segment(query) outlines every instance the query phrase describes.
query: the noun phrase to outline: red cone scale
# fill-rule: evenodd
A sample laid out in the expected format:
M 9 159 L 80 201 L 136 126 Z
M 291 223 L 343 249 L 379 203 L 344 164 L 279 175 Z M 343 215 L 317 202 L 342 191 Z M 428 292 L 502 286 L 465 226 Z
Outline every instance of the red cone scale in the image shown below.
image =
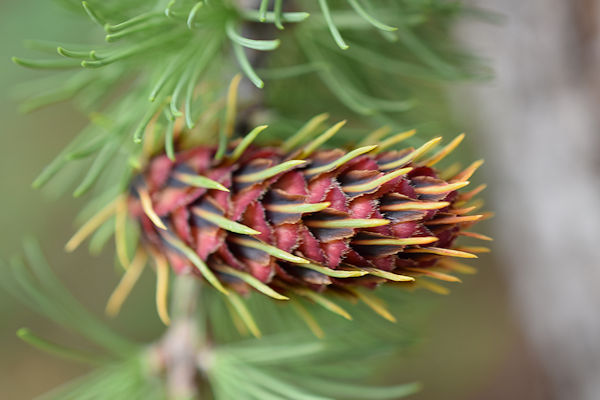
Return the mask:
M 465 205 L 477 191 L 459 193 L 480 162 L 445 180 L 433 166 L 458 144 L 462 136 L 428 158 L 423 155 L 440 140 L 435 138 L 420 148 L 378 152 L 378 146 L 361 147 L 353 151 L 304 149 L 287 153 L 272 147 L 252 147 L 243 141 L 237 143 L 221 161 L 215 161 L 216 147 L 197 147 L 178 153 L 173 161 L 163 154 L 151 159 L 145 171 L 134 180 L 128 201 L 130 213 L 141 223 L 144 246 L 152 253 L 164 254 L 177 274 L 193 273 L 208 280 L 212 285 L 225 292 L 229 289 L 247 293 L 251 286 L 277 299 L 295 291 L 352 291 L 355 286 L 373 287 L 389 281 L 410 282 L 423 275 L 450 281 L 458 279 L 443 272 L 440 268 L 452 270 L 452 262 L 443 262 L 450 257 L 476 258 L 473 253 L 482 248 L 454 248 L 454 243 L 459 235 L 487 239 L 482 235 L 465 231 L 483 215 L 468 215 L 474 208 Z

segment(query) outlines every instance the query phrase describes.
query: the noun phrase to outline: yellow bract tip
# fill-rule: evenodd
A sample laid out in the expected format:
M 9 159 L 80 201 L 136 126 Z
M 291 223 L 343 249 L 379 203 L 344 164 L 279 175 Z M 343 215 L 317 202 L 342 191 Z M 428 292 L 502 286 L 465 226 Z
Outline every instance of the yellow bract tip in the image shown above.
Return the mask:
M 462 133 L 459 135 L 437 153 L 425 161 L 424 160 L 424 165 L 431 167 L 440 161 L 453 151 L 461 143 L 465 136 L 465 133 Z

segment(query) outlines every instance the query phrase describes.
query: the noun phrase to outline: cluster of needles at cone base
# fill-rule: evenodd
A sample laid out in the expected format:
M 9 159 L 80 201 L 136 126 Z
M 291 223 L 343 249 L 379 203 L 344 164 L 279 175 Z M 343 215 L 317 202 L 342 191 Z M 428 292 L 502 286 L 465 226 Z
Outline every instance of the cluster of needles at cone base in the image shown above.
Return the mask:
M 408 275 L 401 275 L 375 268 L 358 268 L 347 266 L 337 269 L 331 269 L 277 249 L 259 241 L 240 238 L 241 243 L 268 251 L 274 256 L 335 278 L 347 278 L 363 276 L 369 274 L 382 277 L 394 282 L 413 282 L 417 276 L 425 276 L 435 279 L 450 282 L 461 282 L 458 278 L 446 272 L 472 273 L 474 269 L 454 261 L 439 261 L 435 268 L 407 268 Z M 224 265 L 217 272 L 233 276 L 242 280 L 259 291 L 275 299 L 284 300 L 291 299 L 297 301 L 297 297 L 304 297 L 345 318 L 351 318 L 349 313 L 324 295 L 299 288 L 290 288 L 290 297 L 281 294 L 244 272 Z M 357 240 L 355 245 L 421 245 L 425 247 L 405 249 L 405 253 L 433 254 L 443 256 L 465 258 L 476 258 L 475 254 L 490 251 L 486 248 L 477 246 L 463 246 L 450 249 L 424 246 L 438 239 L 422 237 L 418 238 L 395 239 L 394 243 L 388 243 L 385 239 Z M 140 248 L 132 261 L 125 265 L 126 272 L 109 301 L 107 307 L 107 312 L 112 315 L 116 314 L 142 271 L 147 259 L 145 251 Z M 165 257 L 153 250 L 151 259 L 155 260 L 157 275 L 157 310 L 164 323 L 169 324 L 167 305 L 169 271 Z M 90 234 L 114 214 L 119 215 L 118 211 L 123 202 L 123 197 L 119 197 L 87 222 L 66 245 L 67 250 L 72 251 Z M 368 291 L 349 287 L 347 294 L 363 302 L 381 316 L 391 321 L 395 320 L 381 300 Z M 476 162 L 455 176 L 445 188 L 429 186 L 418 190 L 424 194 L 435 194 L 450 190 L 455 190 L 466 186 L 470 177 L 481 162 Z M 315 227 L 337 228 L 346 226 L 351 228 L 368 227 L 388 224 L 389 220 L 373 219 L 317 221 L 306 223 Z M 261 335 L 244 303 L 239 301 L 237 294 L 234 294 L 235 299 L 229 299 L 231 307 L 254 335 Z M 217 219 L 199 210 L 198 215 L 229 230 L 251 236 L 256 233 L 253 229 L 225 218 Z M 383 211 L 416 210 L 427 210 L 445 207 L 447 202 L 415 201 L 407 204 L 389 205 Z M 433 220 L 428 223 L 434 225 L 471 223 L 486 217 L 485 213 L 477 215 L 459 215 Z M 307 315 L 308 311 L 299 304 L 294 307 L 316 335 L 322 336 L 322 329 L 316 328 L 314 319 Z M 419 278 L 418 285 L 439 293 L 445 293 L 446 289 L 430 282 L 423 283 Z M 483 240 L 492 240 L 488 237 L 475 232 L 461 231 L 458 235 Z M 484 187 L 478 187 L 472 191 L 462 194 L 460 202 L 465 204 Z M 220 285 L 213 277 L 210 282 L 229 296 L 231 292 Z M 192 249 L 184 249 L 194 264 L 205 264 L 200 260 L 194 260 Z M 307 205 L 314 211 L 328 207 L 327 203 Z M 154 221 L 158 220 L 157 227 L 163 229 L 161 220 L 150 211 L 148 216 Z M 466 207 L 455 214 L 464 214 L 473 211 L 474 207 Z M 430 163 L 440 161 L 439 153 L 430 158 Z M 407 173 L 410 169 L 405 167 L 399 175 Z M 128 259 L 120 253 L 120 262 Z M 351 192 L 357 188 L 346 187 L 346 191 Z M 186 246 L 182 243 L 174 242 L 177 247 Z M 205 266 L 203 274 L 206 278 L 208 270 Z M 374 144 L 370 149 L 378 149 Z M 149 204 L 142 200 L 142 204 Z
M 334 269 L 287 252 L 253 237 L 259 232 L 252 228 L 201 208 L 195 208 L 191 211 L 197 216 L 225 230 L 240 235 L 231 239 L 234 243 L 261 251 L 300 268 L 305 268 L 335 279 L 348 279 L 369 275 L 386 279 L 390 282 L 412 282 L 413 286 L 423 287 L 444 294 L 446 289 L 429 281 L 415 278 L 425 276 L 442 281 L 457 282 L 461 280 L 447 272 L 472 273 L 474 269 L 455 261 L 445 261 L 445 257 L 460 258 L 477 258 L 476 254 L 489 251 L 486 247 L 470 246 L 443 248 L 426 245 L 436 241 L 437 237 L 418 237 L 398 239 L 374 238 L 361 238 L 351 242 L 356 246 L 396 246 L 403 249 L 403 253 L 442 256 L 434 268 L 406 268 L 402 274 L 371 267 L 358 268 L 349 264 Z M 232 309 L 256 334 L 257 330 L 249 312 L 235 294 L 221 283 L 215 272 L 233 277 L 274 299 L 295 301 L 299 297 L 304 297 L 346 318 L 350 318 L 350 314 L 323 294 L 303 288 L 293 287 L 278 281 L 276 287 L 287 291 L 285 295 L 243 271 L 226 265 L 209 268 L 194 250 L 176 237 L 155 211 L 150 195 L 143 186 L 135 186 L 144 212 L 156 227 L 165 241 L 184 255 L 213 286 L 226 295 Z M 306 178 L 336 170 L 351 160 L 368 153 L 377 154 L 415 134 L 414 130 L 399 133 L 381 140 L 383 129 L 375 131 L 360 143 L 365 145 L 323 165 L 313 166 L 305 159 L 342 128 L 345 121 L 338 122 L 315 139 L 311 138 L 328 116 L 322 114 L 315 117 L 282 145 L 294 158 L 262 170 L 235 177 L 234 181 L 241 186 L 268 179 L 299 167 L 304 167 L 303 172 Z M 115 233 L 118 257 L 126 272 L 107 304 L 107 312 L 112 315 L 117 313 L 142 271 L 150 251 L 157 271 L 157 308 L 159 316 L 165 324 L 169 323 L 167 304 L 169 271 L 167 259 L 153 248 L 140 248 L 130 262 L 125 248 L 122 222 L 126 215 L 126 196 L 121 195 L 84 224 L 67 244 L 66 249 L 71 252 L 87 237 L 115 214 L 117 218 Z M 381 175 L 375 179 L 341 185 L 341 190 L 348 196 L 357 196 L 376 190 L 387 182 L 409 173 L 416 167 L 425 166 L 432 167 L 453 151 L 465 137 L 461 134 L 427 159 L 416 162 L 440 142 L 442 138 L 436 138 L 396 159 L 380 164 Z M 476 221 L 490 217 L 490 213 L 467 215 L 481 206 L 480 202 L 468 202 L 486 186 L 482 185 L 469 192 L 461 193 L 454 205 L 453 215 L 426 221 L 426 226 L 455 225 L 468 227 Z M 419 186 L 414 189 L 417 194 L 425 196 L 438 196 L 461 189 L 469 184 L 468 180 L 482 163 L 480 159 L 461 171 L 454 166 L 442 173 L 450 176 L 444 184 Z M 316 229 L 355 229 L 387 225 L 391 220 L 378 218 L 352 218 L 344 219 L 306 220 L 306 226 Z M 412 200 L 382 205 L 383 212 L 422 211 L 436 210 L 449 206 L 445 201 Z M 389 320 L 393 319 L 381 300 L 360 288 L 347 287 L 344 297 L 362 301 L 380 315 Z M 199 175 L 176 171 L 174 178 L 193 187 L 230 191 L 220 183 Z M 268 127 L 263 125 L 256 128 L 243 138 L 231 152 L 223 152 L 222 163 L 233 163 L 242 157 L 254 138 Z M 329 202 L 298 205 L 296 211 L 302 213 L 318 212 L 330 206 Z M 487 236 L 461 229 L 458 235 L 481 240 L 492 240 Z M 306 309 L 294 307 L 317 335 L 314 321 L 308 318 Z M 225 116 L 231 114 L 236 101 L 230 89 Z M 289 212 L 285 205 L 270 204 L 265 207 L 271 212 Z M 308 144 L 296 151 L 290 151 L 306 140 Z M 232 132 L 226 132 L 223 137 L 228 141 Z

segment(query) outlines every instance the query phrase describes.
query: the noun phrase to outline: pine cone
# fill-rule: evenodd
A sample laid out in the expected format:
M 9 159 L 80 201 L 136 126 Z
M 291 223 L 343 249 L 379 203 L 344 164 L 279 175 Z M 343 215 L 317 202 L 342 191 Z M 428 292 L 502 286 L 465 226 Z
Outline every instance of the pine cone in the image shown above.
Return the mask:
M 286 298 L 283 294 L 312 291 L 352 291 L 358 286 L 373 287 L 386 281 L 409 282 L 422 275 L 448 280 L 458 280 L 432 267 L 451 267 L 452 263 L 441 263 L 447 257 L 476 258 L 473 254 L 452 246 L 458 235 L 487 239 L 482 235 L 464 231 L 484 215 L 467 215 L 474 207 L 460 208 L 482 188 L 460 194 L 456 191 L 466 186 L 469 178 L 482 162 L 477 162 L 448 180 L 441 179 L 433 166 L 458 145 L 462 135 L 425 161 L 417 161 L 442 138 L 435 138 L 416 150 L 409 148 L 399 151 L 383 151 L 377 146 L 365 146 L 347 153 L 341 149 L 316 150 L 321 140 L 316 140 L 300 150 L 284 151 L 274 147 L 250 146 L 248 138 L 234 143 L 220 162 L 215 160 L 216 147 L 202 146 L 178 153 L 172 162 L 165 154 L 153 158 L 145 171 L 133 181 L 129 203 L 130 213 L 138 219 L 142 227 L 144 244 L 153 254 L 165 254 L 176 273 L 194 273 L 205 278 L 220 291 L 227 292 L 226 286 L 243 293 L 251 286 L 275 298 Z M 410 136 L 405 133 L 395 139 Z

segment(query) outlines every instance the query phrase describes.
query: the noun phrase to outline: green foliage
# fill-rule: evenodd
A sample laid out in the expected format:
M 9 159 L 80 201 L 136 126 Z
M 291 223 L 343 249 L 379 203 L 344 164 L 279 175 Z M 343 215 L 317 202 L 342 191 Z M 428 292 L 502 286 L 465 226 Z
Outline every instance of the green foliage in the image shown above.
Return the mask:
M 28 238 L 24 243 L 25 256 L 30 269 L 21 257 L 15 257 L 8 264 L 0 259 L 0 284 L 3 288 L 30 308 L 38 312 L 62 326 L 78 333 L 90 341 L 100 346 L 109 353 L 121 355 L 135 351 L 135 345 L 109 329 L 104 324 L 82 307 L 80 303 L 72 296 L 53 273 L 43 256 L 37 242 Z
M 29 68 L 51 70 L 53 75 L 27 84 L 34 94 L 23 106 L 25 112 L 70 99 L 91 121 L 35 180 L 34 187 L 42 187 L 62 171 L 73 176 L 73 196 L 93 195 L 82 215 L 89 216 L 128 189 L 132 175 L 141 168 L 149 154 L 163 149 L 171 159 L 181 142 L 216 144 L 219 131 L 226 132 L 228 120 L 222 101 L 231 77 L 240 70 L 261 92 L 248 85 L 242 91 L 244 109 L 238 114 L 236 135 L 252 130 L 261 113 L 250 114 L 253 106 L 270 112 L 269 140 L 286 140 L 308 117 L 325 111 L 350 120 L 349 128 L 328 143 L 341 146 L 360 141 L 367 131 L 385 124 L 394 129 L 421 128 L 427 135 L 439 130 L 447 104 L 443 95 L 443 83 L 484 77 L 486 72 L 454 46 L 449 32 L 453 22 L 468 10 L 457 2 L 438 0 L 337 0 L 257 1 L 255 10 L 245 8 L 236 0 L 162 0 L 151 2 L 140 0 L 85 1 L 59 0 L 74 13 L 74 17 L 90 18 L 97 40 L 87 43 L 66 44 L 33 40 L 27 45 L 49 55 L 46 59 L 13 58 L 16 63 Z M 253 295 L 245 302 L 227 301 L 210 288 L 202 292 L 200 323 L 210 327 L 211 363 L 204 371 L 216 399 L 391 399 L 405 397 L 419 388 L 415 383 L 379 389 L 356 383 L 367 379 L 377 364 L 412 342 L 410 312 L 403 313 L 403 326 L 391 325 L 370 311 L 353 304 L 353 321 L 347 321 L 306 300 L 299 300 L 326 333 L 325 339 L 315 338 L 291 306 Z M 119 336 L 81 306 L 55 277 L 34 241 L 25 242 L 26 264 L 20 257 L 0 264 L 0 285 L 40 314 L 80 334 L 107 354 L 95 355 L 50 342 L 23 328 L 18 335 L 33 346 L 73 360 L 101 364 L 98 370 L 49 394 L 47 398 L 66 399 L 165 398 L 165 386 L 148 348 Z M 97 252 L 115 231 L 115 220 L 104 221 L 91 239 L 90 248 Z M 395 311 L 402 310 L 406 294 L 395 289 L 382 292 Z M 239 317 L 263 332 L 262 340 L 248 338 Z M 183 118 L 183 128 L 177 128 L 177 118 Z
M 339 356 L 335 351 L 323 351 L 324 345 L 299 343 L 294 345 L 286 344 L 281 346 L 273 345 L 257 345 L 223 349 L 218 351 L 215 357 L 214 371 L 211 375 L 216 399 L 236 399 L 240 398 L 251 399 L 329 400 L 342 398 L 347 399 L 398 399 L 414 393 L 419 390 L 419 384 L 407 384 L 390 387 L 378 388 L 347 383 L 348 376 L 343 383 L 330 378 L 323 378 L 322 371 L 315 370 L 314 366 L 327 361 L 332 357 Z M 336 369 L 328 364 L 329 368 Z
M 216 400 L 242 399 L 288 399 L 292 400 L 317 399 L 399 399 L 420 389 L 415 383 L 386 387 L 376 387 L 359 384 L 368 378 L 376 365 L 394 355 L 397 350 L 412 344 L 414 335 L 406 328 L 383 321 L 369 310 L 355 307 L 355 321 L 347 321 L 338 317 L 332 320 L 330 313 L 304 301 L 305 306 L 323 326 L 326 336 L 322 339 L 315 337 L 288 305 L 266 300 L 263 296 L 253 295 L 248 300 L 249 308 L 264 334 L 262 339 L 248 338 L 248 332 L 238 330 L 231 314 L 227 310 L 225 298 L 214 289 L 206 287 L 199 300 L 200 308 L 195 318 L 202 330 L 202 323 L 210 327 L 208 341 L 211 345 L 200 352 L 208 361 L 199 363 L 198 368 L 205 376 Z M 101 321 L 84 309 L 58 280 L 45 260 L 37 243 L 29 238 L 24 245 L 29 268 L 19 259 L 0 265 L 0 282 L 6 290 L 41 315 L 77 332 L 90 341 L 104 348 L 103 354 L 95 354 L 87 350 L 73 349 L 61 344 L 52 343 L 23 328 L 18 331 L 18 336 L 34 347 L 73 361 L 98 365 L 97 369 L 91 373 L 52 391 L 41 398 L 48 399 L 104 399 L 127 398 L 166 399 L 165 383 L 155 355 L 155 344 L 150 347 L 130 342 L 112 331 Z M 416 313 L 410 313 L 406 293 L 390 290 L 385 293 L 386 300 L 396 304 L 395 310 L 403 312 L 403 326 L 413 326 Z
M 146 355 L 137 355 L 123 360 L 114 362 L 98 369 L 89 374 L 57 388 L 38 398 L 45 400 L 80 400 L 84 399 L 103 400 L 126 399 L 138 399 L 161 400 L 167 398 L 163 382 L 158 377 L 148 373 L 147 359 Z
M 101 176 L 113 169 L 121 176 L 97 192 L 123 192 L 133 169 L 138 167 L 142 149 L 139 144 L 147 132 L 164 138 L 167 151 L 173 153 L 173 120 L 183 115 L 187 130 L 193 130 L 199 118 L 222 94 L 237 65 L 256 86 L 263 87 L 265 79 L 270 86 L 265 93 L 265 105 L 280 116 L 272 137 L 284 137 L 298 127 L 299 121 L 325 110 L 347 116 L 347 109 L 365 117 L 354 121 L 362 132 L 368 126 L 387 124 L 397 128 L 414 127 L 425 106 L 430 116 L 421 120 L 432 121 L 432 105 L 439 105 L 441 95 L 439 82 L 471 78 L 477 75 L 463 67 L 464 58 L 449 38 L 449 28 L 464 8 L 459 3 L 443 1 L 380 1 L 375 4 L 361 0 L 343 1 L 299 1 L 294 5 L 303 11 L 286 12 L 276 0 L 274 11 L 268 11 L 268 2 L 260 1 L 260 9 L 245 9 L 232 0 L 196 1 L 156 1 L 152 7 L 141 1 L 87 1 L 78 9 L 77 2 L 64 0 L 65 4 L 87 16 L 103 30 L 105 43 L 63 45 L 50 42 L 30 42 L 30 46 L 56 56 L 43 60 L 13 59 L 19 64 L 32 68 L 73 70 L 31 86 L 39 93 L 39 87 L 48 89 L 29 99 L 23 107 L 28 111 L 72 97 L 92 121 L 33 183 L 36 188 L 42 186 L 69 163 L 87 164 L 89 169 L 74 191 L 74 196 L 81 196 L 97 184 Z M 202 141 L 209 142 L 214 139 L 205 132 L 196 132 Z M 267 40 L 250 38 L 247 34 L 271 37 Z M 267 61 L 258 53 L 272 52 Z M 360 131 L 349 130 L 350 139 Z M 391 116 L 400 111 L 405 116 Z

